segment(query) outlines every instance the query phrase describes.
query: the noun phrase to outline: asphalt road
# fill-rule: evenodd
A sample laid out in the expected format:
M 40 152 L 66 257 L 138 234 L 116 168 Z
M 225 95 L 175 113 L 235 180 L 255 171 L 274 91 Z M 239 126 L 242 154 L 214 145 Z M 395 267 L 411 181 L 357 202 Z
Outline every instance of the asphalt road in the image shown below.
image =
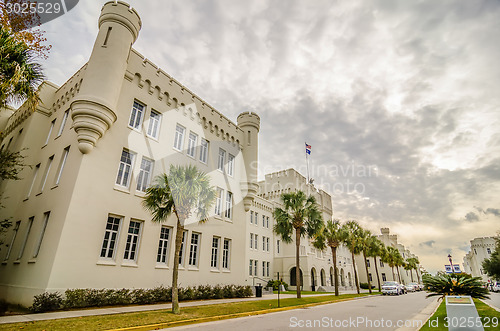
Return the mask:
M 500 292 L 494 293 L 495 292 L 490 292 L 490 299 L 488 300 L 484 300 L 484 302 L 485 302 L 491 306 L 493 306 L 499 310 L 500 310 Z
M 416 321 L 412 321 L 412 317 L 418 313 L 436 299 L 434 298 L 425 299 L 426 292 L 418 292 L 400 296 L 379 296 L 331 304 L 248 317 L 212 322 L 171 328 L 167 330 L 201 330 L 205 331 L 216 330 L 256 330 L 260 331 L 269 330 L 291 330 L 304 329 L 308 330 L 329 329 L 354 330 L 396 330 L 407 322 L 407 326 L 415 325 Z

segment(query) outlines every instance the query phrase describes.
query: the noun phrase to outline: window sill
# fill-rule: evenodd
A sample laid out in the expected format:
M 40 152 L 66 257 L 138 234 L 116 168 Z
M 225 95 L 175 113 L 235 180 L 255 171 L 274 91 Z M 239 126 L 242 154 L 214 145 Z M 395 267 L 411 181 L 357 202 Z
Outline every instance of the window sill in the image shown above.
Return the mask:
M 210 272 L 216 273 L 220 273 L 222 271 L 218 269 L 211 269 Z
M 56 184 L 55 185 L 51 187 L 51 191 L 52 190 L 58 187 L 60 185 Z
M 134 195 L 142 198 L 146 197 L 146 192 L 141 191 L 137 191 L 137 189 L 134 194 Z
M 130 261 L 132 262 L 125 262 L 120 265 L 123 267 L 127 267 L 138 268 L 138 266 L 136 262 Z
M 116 185 L 115 185 L 113 189 L 116 191 L 128 194 L 130 194 L 130 192 L 128 188 Z
M 159 142 L 159 137 L 155 137 L 151 136 L 148 134 L 145 135 L 150 139 L 159 143 L 160 141 Z
M 116 266 L 116 262 L 111 260 L 100 260 L 95 264 L 99 265 L 114 266 Z
M 42 194 L 42 192 L 40 192 L 35 195 L 36 196 L 38 196 Z
M 138 133 L 142 133 L 142 130 L 140 130 L 136 128 L 129 126 L 127 126 L 129 129 Z M 141 124 L 138 126 L 142 127 L 142 121 Z
M 7 265 L 7 260 L 6 260 L 2 262 L 1 265 Z
M 30 200 L 29 199 L 29 197 L 28 197 L 24 199 L 23 198 L 23 202 Z
M 36 259 L 34 258 L 29 260 L 28 261 L 27 263 L 29 264 L 32 264 L 36 262 Z
M 194 266 L 191 266 L 186 270 L 191 271 L 199 271 L 199 268 Z
M 19 264 L 22 262 L 19 260 L 20 259 L 16 260 L 12 263 L 15 264 Z
M 227 269 L 223 269 L 222 272 L 223 273 L 231 273 L 231 270 Z
M 157 264 L 155 267 L 155 269 L 168 269 L 166 270 L 171 269 L 166 265 Z

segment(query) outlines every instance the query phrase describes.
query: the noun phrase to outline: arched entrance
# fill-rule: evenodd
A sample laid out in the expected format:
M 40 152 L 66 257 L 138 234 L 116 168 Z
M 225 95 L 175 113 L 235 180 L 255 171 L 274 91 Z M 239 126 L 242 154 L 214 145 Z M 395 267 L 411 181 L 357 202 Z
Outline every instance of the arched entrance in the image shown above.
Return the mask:
M 324 269 L 321 269 L 320 276 L 320 278 L 321 286 L 325 286 L 326 284 L 326 275 Z
M 315 291 L 317 284 L 317 282 L 316 271 L 314 267 L 311 270 L 311 285 L 312 291 Z
M 345 286 L 345 278 L 344 271 L 342 268 L 340 271 L 340 278 L 341 286 Z
M 290 270 L 290 286 L 297 286 L 296 277 L 296 267 L 292 267 Z M 301 269 L 300 271 L 300 282 L 302 288 L 303 286 L 303 274 Z

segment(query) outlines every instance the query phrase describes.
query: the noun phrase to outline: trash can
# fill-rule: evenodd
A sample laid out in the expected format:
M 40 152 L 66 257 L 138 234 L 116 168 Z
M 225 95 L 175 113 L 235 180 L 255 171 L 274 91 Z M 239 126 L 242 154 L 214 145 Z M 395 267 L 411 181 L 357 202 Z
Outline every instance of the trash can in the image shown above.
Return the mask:
M 263 286 L 259 285 L 257 286 L 255 286 L 256 293 L 256 297 L 262 297 Z

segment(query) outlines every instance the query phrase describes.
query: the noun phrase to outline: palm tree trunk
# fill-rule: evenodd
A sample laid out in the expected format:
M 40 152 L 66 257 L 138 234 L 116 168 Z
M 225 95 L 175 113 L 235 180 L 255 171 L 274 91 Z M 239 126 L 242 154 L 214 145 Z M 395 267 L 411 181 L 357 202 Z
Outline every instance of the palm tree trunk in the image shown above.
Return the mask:
M 182 241 L 183 236 L 184 228 L 178 218 L 177 225 L 175 243 L 175 251 L 173 264 L 172 287 L 172 313 L 176 314 L 180 313 L 178 293 L 178 280 L 179 258 Z
M 358 295 L 359 293 L 360 295 L 360 290 L 359 286 L 357 273 L 355 260 L 354 253 L 355 252 L 351 251 L 352 256 L 352 260 L 354 272 L 355 282 Z
M 413 274 L 412 273 L 413 269 L 410 269 L 411 282 L 413 283 L 414 282 L 413 279 Z
M 398 275 L 399 283 L 402 284 L 400 273 L 399 268 L 399 266 L 396 266 L 397 273 Z
M 391 269 L 392 269 L 393 281 L 396 281 L 395 276 L 394 270 L 394 266 L 392 266 Z
M 300 229 L 297 228 L 296 231 L 296 282 L 297 288 L 296 292 L 297 294 L 297 298 L 301 298 L 301 288 L 300 269 Z
M 381 287 L 379 274 L 378 269 L 377 263 L 376 256 L 374 256 L 374 261 L 376 273 L 377 277 L 378 287 L 379 292 L 381 292 Z
M 416 270 L 417 280 L 418 278 L 418 282 L 420 285 L 420 278 L 417 267 L 415 270 Z
M 364 262 L 367 278 L 369 293 L 371 294 L 372 292 L 371 283 L 368 270 L 368 266 L 366 257 L 366 253 L 364 249 L 363 252 L 363 256 Z
M 331 247 L 332 251 L 332 256 L 334 267 L 334 282 L 335 292 L 335 296 L 339 296 L 338 275 L 337 262 L 336 249 L 338 248 L 333 246 Z

